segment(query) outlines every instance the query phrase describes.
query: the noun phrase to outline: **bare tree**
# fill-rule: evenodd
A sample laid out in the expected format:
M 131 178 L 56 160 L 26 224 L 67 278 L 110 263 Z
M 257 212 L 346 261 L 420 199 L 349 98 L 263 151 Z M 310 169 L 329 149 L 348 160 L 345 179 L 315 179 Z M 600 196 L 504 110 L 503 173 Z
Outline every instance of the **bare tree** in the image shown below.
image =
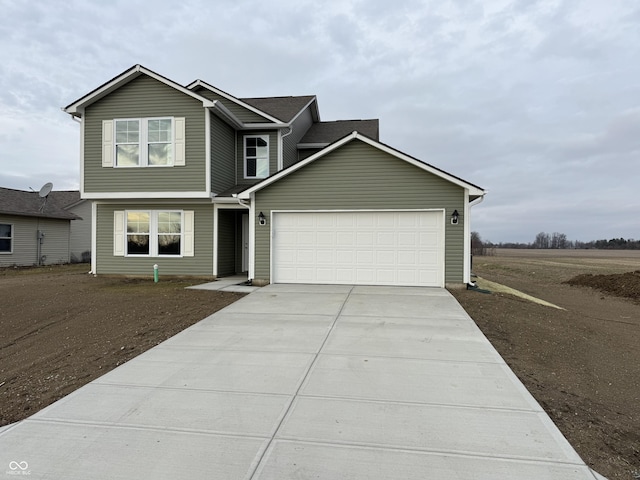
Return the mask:
M 535 240 L 533 244 L 533 248 L 543 249 L 547 249 L 550 248 L 551 240 L 550 235 L 545 232 L 541 232 L 536 235 L 536 236 Z

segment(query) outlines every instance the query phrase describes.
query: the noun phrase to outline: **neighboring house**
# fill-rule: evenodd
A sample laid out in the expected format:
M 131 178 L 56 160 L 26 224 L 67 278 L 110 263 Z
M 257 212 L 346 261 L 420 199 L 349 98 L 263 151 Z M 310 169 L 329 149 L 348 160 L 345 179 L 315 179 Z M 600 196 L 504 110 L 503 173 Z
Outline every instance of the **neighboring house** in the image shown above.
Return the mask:
M 77 216 L 76 220 L 71 222 L 69 246 L 70 252 L 70 261 L 73 263 L 90 262 L 91 254 L 91 215 L 92 211 L 91 202 L 80 198 L 80 191 L 53 191 L 49 194 L 49 198 L 65 210 Z
M 0 267 L 42 265 L 69 263 L 71 258 L 70 244 L 71 240 L 72 224 L 81 221 L 78 215 L 65 209 L 57 200 L 57 194 L 74 193 L 74 192 L 51 192 L 47 198 L 42 198 L 38 193 L 4 188 L 0 188 Z M 79 200 L 79 192 L 75 192 L 75 197 Z
M 65 111 L 81 121 L 81 199 L 92 200 L 92 271 L 97 274 L 151 275 L 155 263 L 162 274 L 216 277 L 245 272 L 256 283 L 324 283 L 439 286 L 467 283 L 470 279 L 470 205 L 481 200 L 486 192 L 479 187 L 407 155 L 378 141 L 378 120 L 321 122 L 316 96 L 237 98 L 199 80 L 184 87 L 137 64 L 66 107 Z

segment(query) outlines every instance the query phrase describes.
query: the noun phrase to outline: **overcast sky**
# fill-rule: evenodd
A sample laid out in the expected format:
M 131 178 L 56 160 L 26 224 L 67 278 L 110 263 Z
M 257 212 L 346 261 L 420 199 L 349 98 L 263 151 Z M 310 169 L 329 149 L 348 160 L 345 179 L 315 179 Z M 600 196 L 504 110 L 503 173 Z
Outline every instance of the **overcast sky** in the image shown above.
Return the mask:
M 79 188 L 79 125 L 60 109 L 137 63 L 184 85 L 199 78 L 238 97 L 317 94 L 322 120 L 380 118 L 380 141 L 488 190 L 485 201 L 472 209 L 472 226 L 485 240 L 531 242 L 540 231 L 565 233 L 569 239 L 640 238 L 640 3 L 636 0 L 493 0 L 479 1 L 467 0 L 326 0 L 199 0 L 0 1 L 0 186 L 28 190 L 52 181 L 56 190 Z

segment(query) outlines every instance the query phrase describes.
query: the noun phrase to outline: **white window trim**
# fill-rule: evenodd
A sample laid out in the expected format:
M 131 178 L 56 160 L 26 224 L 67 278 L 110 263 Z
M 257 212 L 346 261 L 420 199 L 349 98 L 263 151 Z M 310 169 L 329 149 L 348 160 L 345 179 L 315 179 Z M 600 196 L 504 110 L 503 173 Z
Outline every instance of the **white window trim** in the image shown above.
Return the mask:
M 0 237 L 0 239 L 6 240 L 6 239 L 10 240 L 10 250 L 8 251 L 0 251 L 0 255 L 9 255 L 13 254 L 13 248 L 15 239 L 14 236 L 14 224 L 8 223 L 0 223 L 2 225 L 8 225 L 10 228 L 10 236 L 8 237 Z
M 270 173 L 270 137 L 267 133 L 263 135 L 245 135 L 243 139 L 243 159 L 244 175 L 244 179 L 263 179 L 268 177 Z M 246 153 L 247 145 L 247 138 L 260 138 L 266 141 L 267 145 L 267 173 L 265 177 L 251 176 L 247 176 L 247 157 Z M 257 170 L 257 164 L 256 166 L 256 172 Z
M 124 257 L 137 257 L 148 258 L 152 257 L 163 258 L 181 258 L 184 256 L 185 242 L 185 212 L 182 210 L 171 209 L 167 210 L 156 210 L 133 209 L 124 211 Z M 159 213 L 181 213 L 180 254 L 176 255 L 158 254 L 158 219 Z M 129 213 L 149 213 L 149 254 L 128 254 L 128 233 L 126 230 L 127 219 Z
M 162 168 L 173 167 L 179 162 L 176 162 L 177 149 L 176 144 L 176 117 L 165 116 L 163 117 L 150 117 L 128 118 L 115 118 L 112 125 L 113 131 L 112 137 L 113 141 L 112 153 L 113 157 L 112 164 L 114 168 Z M 148 149 L 149 145 L 148 136 L 148 122 L 151 120 L 171 120 L 171 139 L 170 143 L 172 147 L 172 162 L 165 165 L 150 165 L 148 162 Z M 120 121 L 139 121 L 139 165 L 117 165 L 117 147 L 118 143 L 116 140 L 116 124 Z M 168 143 L 166 142 L 151 142 L 154 143 Z M 132 144 L 130 143 L 122 143 L 125 144 Z

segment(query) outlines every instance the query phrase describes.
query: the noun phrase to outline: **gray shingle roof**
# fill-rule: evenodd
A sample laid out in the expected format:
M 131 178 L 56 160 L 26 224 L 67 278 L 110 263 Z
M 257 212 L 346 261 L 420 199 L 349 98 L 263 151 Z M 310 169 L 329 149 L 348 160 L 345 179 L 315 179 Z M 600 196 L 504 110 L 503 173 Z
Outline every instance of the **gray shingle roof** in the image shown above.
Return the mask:
M 309 102 L 315 98 L 314 96 L 290 96 L 288 97 L 276 97 L 254 98 L 241 98 L 240 100 L 284 122 L 288 122 L 292 120 Z
M 39 196 L 38 192 L 31 192 L 11 189 L 0 187 L 0 213 L 10 215 L 14 215 L 72 220 L 80 218 L 70 212 L 64 210 L 64 207 L 76 202 L 73 201 L 67 204 L 62 204 L 58 202 L 65 202 L 72 197 L 76 198 L 75 194 L 77 194 L 77 201 L 79 201 L 79 192 L 51 192 L 46 202 Z
M 346 120 L 314 123 L 300 141 L 299 144 L 329 144 L 355 131 L 356 131 L 374 140 L 379 141 L 379 119 L 370 119 L 368 120 Z

